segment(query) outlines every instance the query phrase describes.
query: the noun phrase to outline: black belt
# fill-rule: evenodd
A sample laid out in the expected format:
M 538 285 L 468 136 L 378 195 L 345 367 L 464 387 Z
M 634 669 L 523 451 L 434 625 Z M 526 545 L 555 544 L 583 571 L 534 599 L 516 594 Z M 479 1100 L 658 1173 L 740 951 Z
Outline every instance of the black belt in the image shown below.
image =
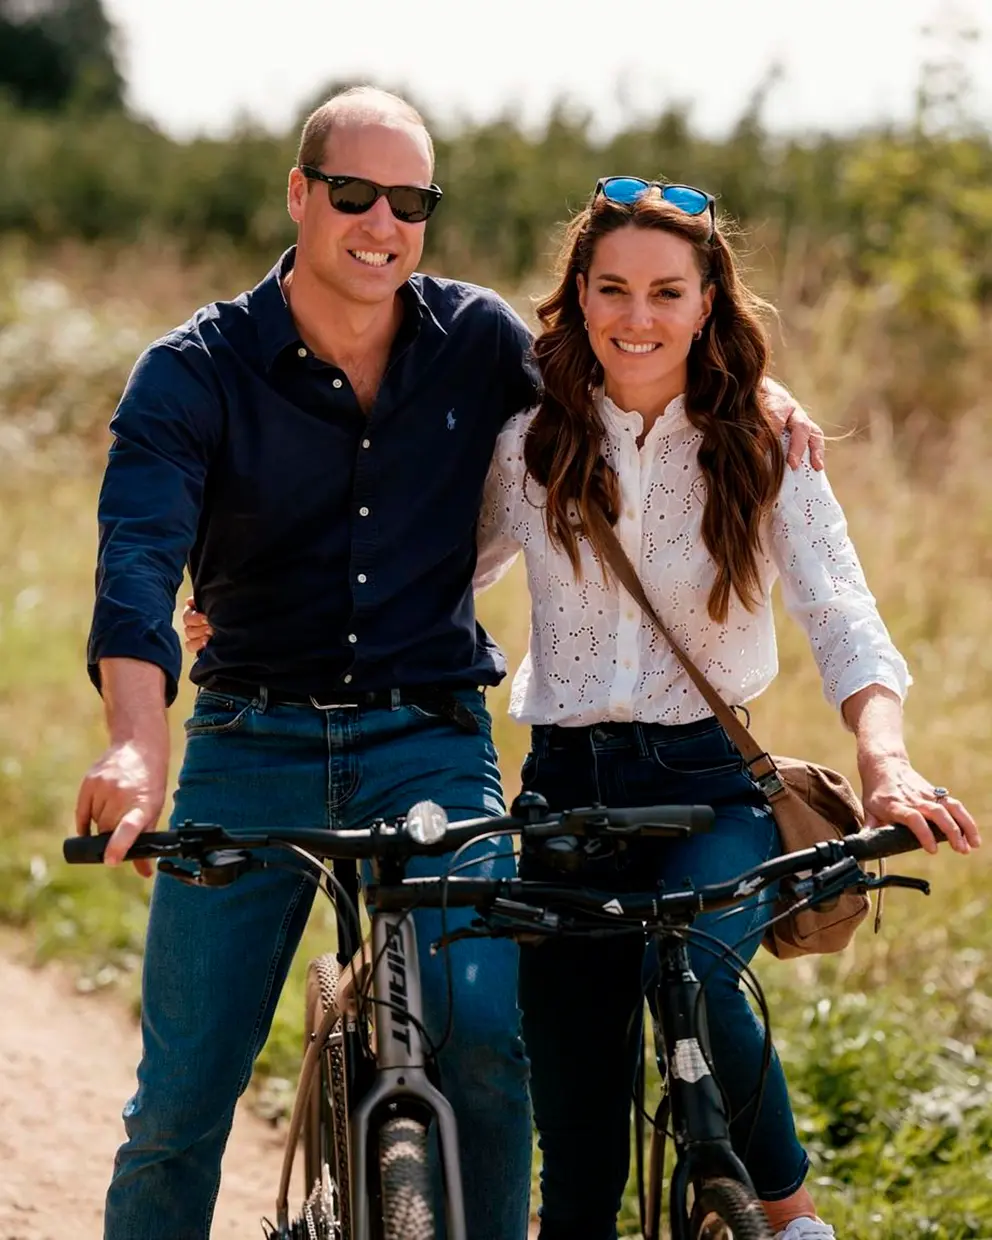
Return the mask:
M 415 706 L 431 714 L 447 720 L 463 730 L 474 734 L 480 731 L 479 722 L 471 710 L 455 696 L 451 687 L 424 685 L 401 688 L 364 690 L 331 690 L 314 693 L 265 687 L 266 703 L 311 707 L 318 710 L 345 708 L 374 709 L 394 709 L 402 705 Z M 202 687 L 210 692 L 242 697 L 253 697 L 259 694 L 263 686 L 214 675 Z

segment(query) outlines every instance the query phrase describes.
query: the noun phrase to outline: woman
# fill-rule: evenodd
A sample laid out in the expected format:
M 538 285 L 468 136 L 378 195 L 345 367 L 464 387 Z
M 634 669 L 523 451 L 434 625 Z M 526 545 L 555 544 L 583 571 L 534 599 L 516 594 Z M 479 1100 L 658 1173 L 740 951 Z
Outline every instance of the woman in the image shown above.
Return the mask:
M 652 600 L 696 663 L 728 701 L 741 704 L 765 689 L 777 670 L 769 591 L 780 575 L 787 605 L 808 631 L 827 692 L 855 734 L 868 821 L 905 822 L 932 852 L 929 819 L 964 853 L 980 842 L 974 823 L 960 802 L 936 792 L 909 764 L 902 736 L 901 701 L 910 677 L 878 616 L 826 478 L 808 465 L 786 472 L 778 429 L 763 399 L 767 345 L 757 314 L 760 304 L 741 282 L 709 194 L 630 178 L 607 178 L 567 231 L 559 286 L 537 309 L 543 329 L 534 346 L 546 389 L 541 406 L 510 421 L 497 444 L 480 525 L 479 586 L 495 580 L 522 547 L 532 602 L 531 650 L 514 679 L 510 713 L 534 729 L 522 781 L 558 808 L 597 801 L 609 804 L 710 803 L 718 812 L 709 835 L 641 850 L 631 859 L 589 854 L 574 881 L 611 889 L 729 878 L 781 850 L 774 820 L 726 736 L 635 602 L 611 583 L 594 542 L 583 533 L 592 504 L 608 513 Z M 521 952 L 520 996 L 542 1150 L 542 1240 L 605 1240 L 612 1235 L 627 1174 L 630 1097 L 639 1046 L 643 945 L 625 939 L 547 943 Z M 715 1064 L 733 1113 L 732 1134 L 780 1240 L 827 1240 L 833 1236 L 803 1185 L 808 1163 L 795 1132 L 784 1078 L 777 1057 L 754 1115 L 764 1039 L 730 967 L 695 947 L 692 965 L 706 980 L 707 1012 Z M 763 916 L 756 906 L 724 921 L 701 917 L 696 924 L 751 958 L 760 941 Z M 196 649 L 210 632 L 202 616 L 186 612 L 187 646 Z M 525 856 L 523 873 L 541 875 L 540 863 Z
M 631 861 L 592 855 L 573 881 L 610 887 L 712 882 L 731 877 L 781 851 L 774 820 L 725 734 L 634 600 L 611 583 L 594 540 L 583 533 L 593 504 L 606 511 L 658 611 L 725 700 L 737 705 L 763 692 L 777 671 L 770 591 L 780 575 L 786 606 L 808 632 L 828 696 L 855 735 L 868 822 L 904 822 L 933 850 L 929 819 L 964 853 L 980 839 L 966 809 L 914 771 L 905 753 L 900 704 L 910 678 L 877 613 L 826 477 L 807 466 L 787 472 L 779 437 L 766 415 L 762 387 L 768 352 L 755 298 L 741 281 L 709 195 L 683 187 L 650 185 L 635 178 L 608 178 L 567 230 L 559 287 L 537 308 L 542 329 L 534 345 L 546 390 L 540 407 L 511 421 L 497 442 L 480 532 L 480 573 L 491 580 L 519 547 L 525 552 L 532 607 L 530 650 L 513 683 L 511 713 L 534 729 L 522 781 L 557 808 L 580 804 L 711 803 L 718 813 L 712 834 L 641 850 Z M 544 1153 L 541 1240 L 612 1238 L 627 1171 L 630 1098 L 639 1045 L 643 945 L 627 939 L 554 941 L 522 949 L 520 990 L 536 1120 Z M 735 1116 L 731 1132 L 780 1240 L 826 1240 L 833 1235 L 803 1185 L 809 1161 L 797 1140 L 781 1066 L 775 1057 L 756 1117 L 753 1102 L 762 1062 L 762 1033 L 729 965 L 698 946 L 692 952 L 695 972 L 706 977 L 707 1012 L 716 1070 Z M 756 906 L 732 918 L 700 917 L 696 924 L 750 958 L 759 945 L 764 914 Z M 541 876 L 540 863 L 525 855 L 521 872 Z

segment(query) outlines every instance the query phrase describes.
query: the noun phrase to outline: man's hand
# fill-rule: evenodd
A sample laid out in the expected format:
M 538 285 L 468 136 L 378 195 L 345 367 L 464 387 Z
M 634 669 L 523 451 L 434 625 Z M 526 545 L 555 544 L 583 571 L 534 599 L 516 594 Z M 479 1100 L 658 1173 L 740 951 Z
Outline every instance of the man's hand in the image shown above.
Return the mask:
M 84 776 L 77 799 L 75 817 L 77 835 L 88 835 L 93 823 L 98 833 L 113 833 L 105 854 L 106 864 L 119 865 L 139 833 L 154 830 L 165 801 L 169 756 L 169 737 L 164 694 L 164 674 L 158 667 L 138 660 L 115 658 L 100 661 L 101 679 L 111 745 Z M 134 861 L 137 871 L 147 878 L 153 872 L 150 860 Z
M 168 761 L 168 747 L 163 754 L 159 746 L 127 741 L 111 745 L 85 775 L 76 804 L 76 830 L 79 835 L 89 835 L 91 821 L 99 833 L 114 832 L 105 852 L 105 862 L 110 865 L 118 865 L 141 832 L 154 830 L 164 804 Z M 152 874 L 152 863 L 147 860 L 134 861 L 135 869 L 146 878 Z
M 778 432 L 788 431 L 790 437 L 786 463 L 793 469 L 798 469 L 808 447 L 811 467 L 815 470 L 822 470 L 824 466 L 824 435 L 821 429 L 796 402 L 787 389 L 772 379 L 765 377 L 764 388 L 767 398 L 767 409 Z

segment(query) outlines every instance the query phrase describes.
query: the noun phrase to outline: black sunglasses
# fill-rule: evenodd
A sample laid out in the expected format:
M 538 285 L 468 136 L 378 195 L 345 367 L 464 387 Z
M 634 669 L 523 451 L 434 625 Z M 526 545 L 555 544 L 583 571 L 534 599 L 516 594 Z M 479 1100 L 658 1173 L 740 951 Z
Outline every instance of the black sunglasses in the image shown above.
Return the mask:
M 593 197 L 603 194 L 609 201 L 624 205 L 631 205 L 652 188 L 658 189 L 663 199 L 692 217 L 709 210 L 711 222 L 711 232 L 708 240 L 712 240 L 716 230 L 714 196 L 705 191 L 688 185 L 663 183 L 630 176 L 613 176 L 598 179 Z
M 384 186 L 365 178 L 341 175 L 329 175 L 309 165 L 300 165 L 300 170 L 307 179 L 321 181 L 327 184 L 330 203 L 335 210 L 354 215 L 365 213 L 382 197 L 386 198 L 394 217 L 405 223 L 418 223 L 426 221 L 442 196 L 442 190 L 436 185 L 425 188 L 413 186 Z

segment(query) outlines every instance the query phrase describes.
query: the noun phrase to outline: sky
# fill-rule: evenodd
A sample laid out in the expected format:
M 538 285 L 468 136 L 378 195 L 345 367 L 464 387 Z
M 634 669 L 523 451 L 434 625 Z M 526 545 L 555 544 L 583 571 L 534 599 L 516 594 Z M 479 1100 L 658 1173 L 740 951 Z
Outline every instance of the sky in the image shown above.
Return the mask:
M 992 0 L 480 0 L 103 0 L 119 32 L 132 107 L 174 135 L 222 134 L 247 116 L 275 131 L 286 129 L 328 81 L 359 78 L 408 92 L 442 125 L 456 125 L 460 117 L 487 118 L 513 107 L 528 123 L 539 123 L 556 97 L 567 95 L 590 109 L 604 132 L 674 101 L 687 103 L 697 130 L 718 136 L 739 116 L 751 91 L 775 61 L 786 71 L 767 101 L 764 118 L 775 130 L 846 129 L 868 122 L 908 116 L 921 65 L 935 49 L 920 29 L 959 14 L 985 33 L 966 57 L 976 88 L 975 109 L 992 127 Z

